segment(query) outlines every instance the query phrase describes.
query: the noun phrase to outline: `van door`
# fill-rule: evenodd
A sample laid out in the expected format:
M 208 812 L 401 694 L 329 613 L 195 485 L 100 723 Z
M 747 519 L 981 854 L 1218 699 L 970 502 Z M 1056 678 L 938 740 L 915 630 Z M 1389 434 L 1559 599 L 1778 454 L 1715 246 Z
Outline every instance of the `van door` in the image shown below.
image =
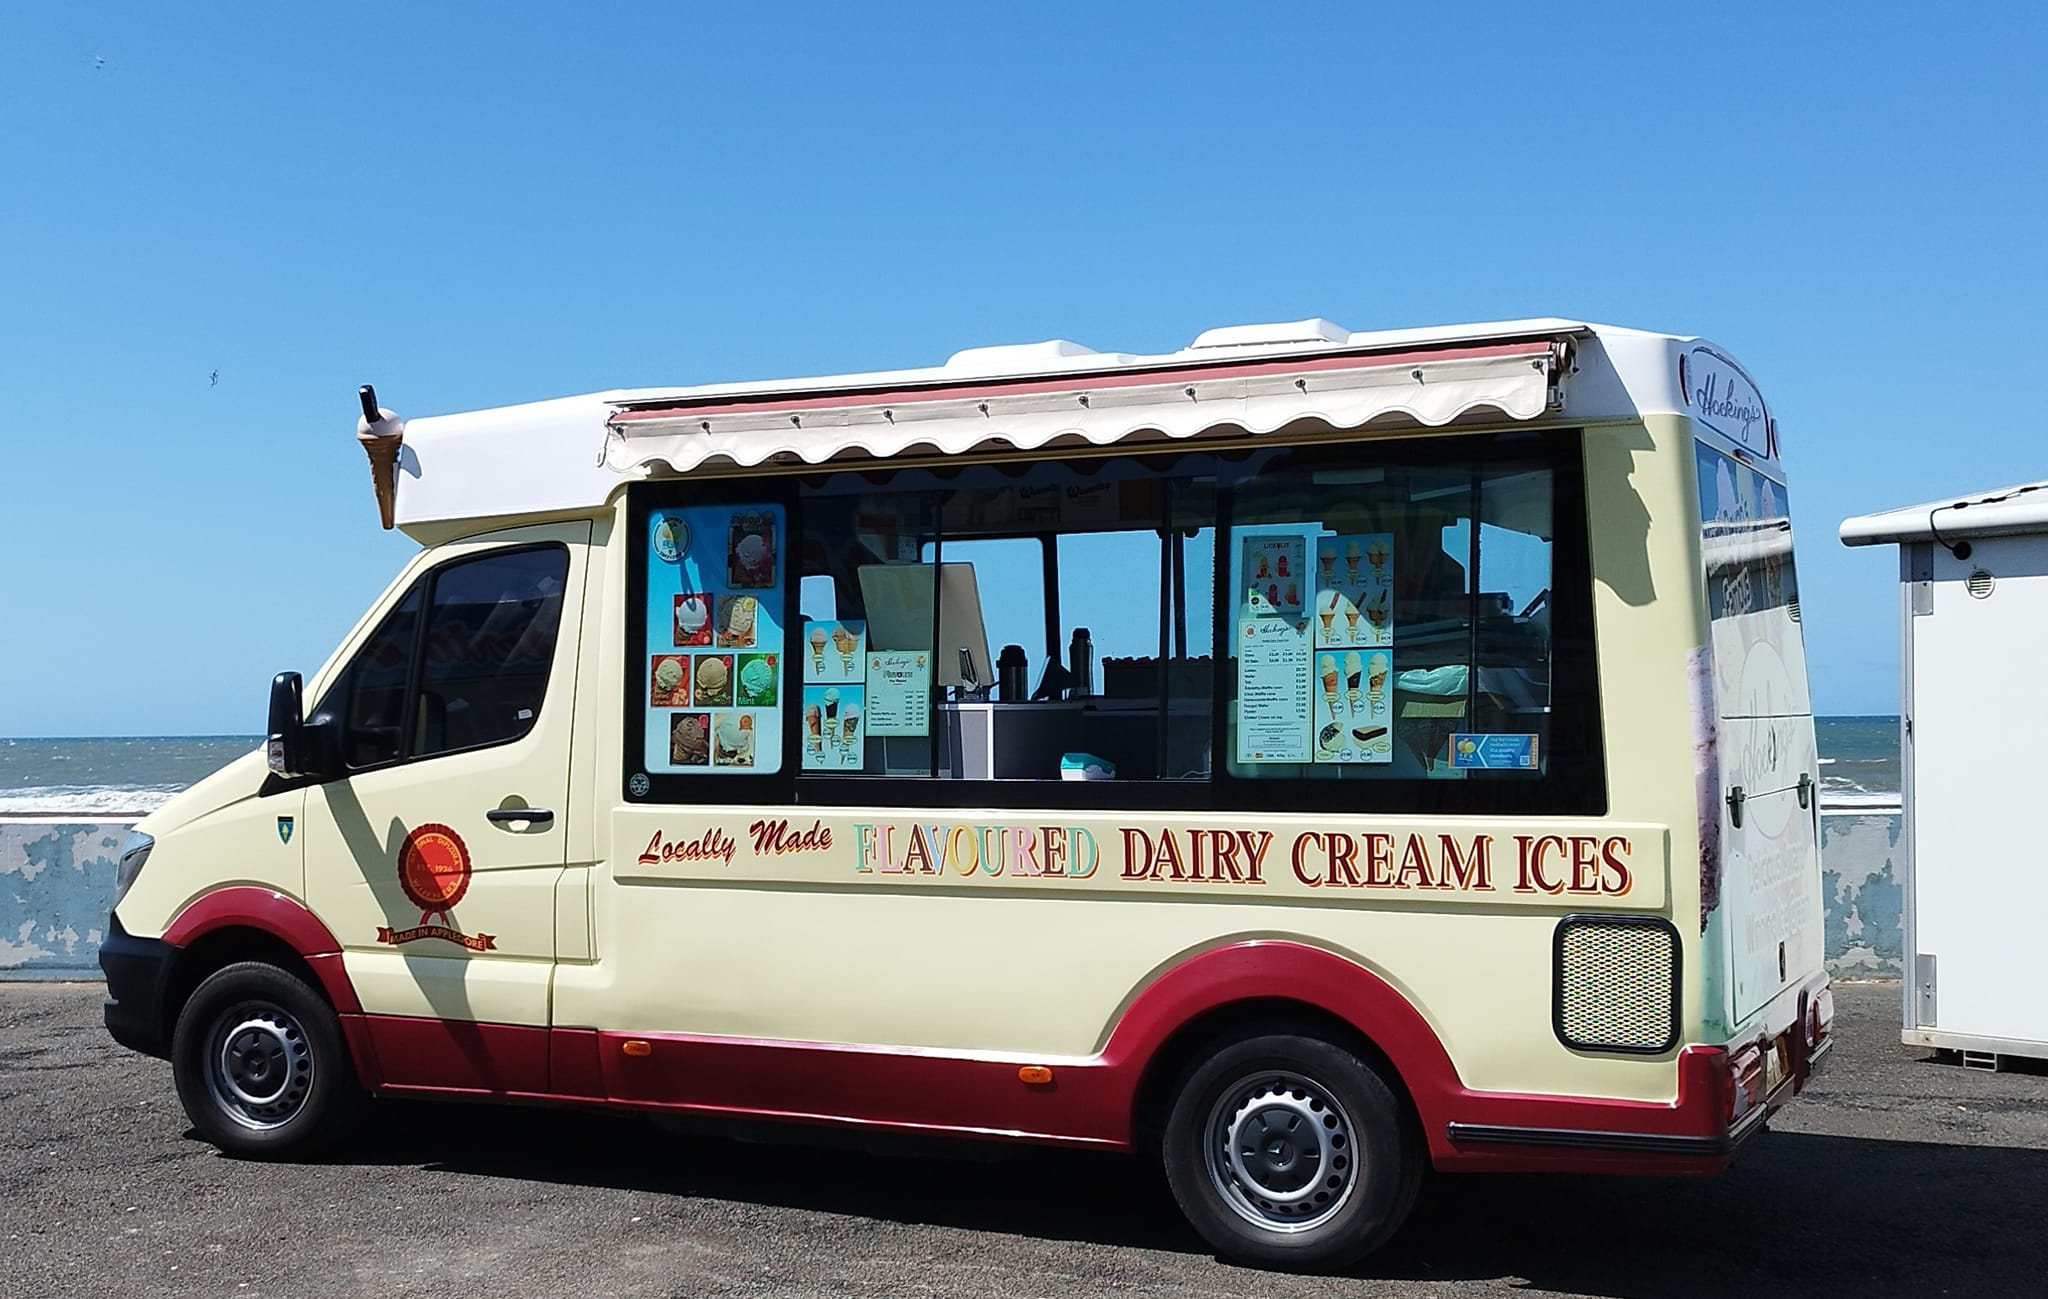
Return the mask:
M 555 949 L 556 888 L 565 874 L 570 742 L 583 587 L 591 525 L 586 521 L 515 529 L 443 548 L 358 648 L 316 708 L 312 720 L 339 738 L 346 775 L 310 789 L 304 816 L 308 899 L 344 949 L 344 964 L 372 1025 L 386 1082 L 543 1091 L 546 1053 L 504 1048 L 532 1042 L 511 1030 L 481 1037 L 462 1022 L 528 1026 L 545 1034 Z
M 1719 777 L 1719 853 L 1705 852 L 1703 889 L 1710 950 L 1719 955 L 1727 977 L 1718 1003 L 1732 1031 L 1781 992 L 1819 972 L 1824 961 L 1819 859 L 1817 761 L 1785 487 L 1762 472 L 1702 441 L 1696 445 L 1711 644 L 1712 697 L 1716 723 Z

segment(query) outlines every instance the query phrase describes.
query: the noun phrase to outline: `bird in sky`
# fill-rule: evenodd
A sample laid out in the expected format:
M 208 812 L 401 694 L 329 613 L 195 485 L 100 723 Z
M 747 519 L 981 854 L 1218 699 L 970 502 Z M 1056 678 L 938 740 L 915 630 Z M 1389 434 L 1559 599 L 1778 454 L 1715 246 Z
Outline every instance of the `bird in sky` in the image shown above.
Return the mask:
M 219 369 L 214 369 L 209 376 L 209 387 L 215 387 L 218 385 L 220 374 Z

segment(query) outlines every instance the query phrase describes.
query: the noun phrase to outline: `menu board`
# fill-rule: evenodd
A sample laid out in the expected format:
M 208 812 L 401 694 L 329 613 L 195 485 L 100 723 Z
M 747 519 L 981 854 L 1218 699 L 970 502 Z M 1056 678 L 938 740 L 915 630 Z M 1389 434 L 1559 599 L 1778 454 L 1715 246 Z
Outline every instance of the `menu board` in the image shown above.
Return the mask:
M 780 506 L 699 507 L 659 510 L 650 518 L 645 658 L 647 710 L 645 761 L 647 772 L 723 774 L 778 771 L 782 765 L 784 516 Z
M 1245 595 L 1237 625 L 1238 715 L 1238 762 L 1392 763 L 1393 536 L 1389 533 L 1343 534 L 1312 537 L 1288 533 L 1243 536 L 1236 582 Z
M 871 651 L 867 656 L 867 726 L 869 734 L 880 736 L 924 736 L 930 733 L 931 656 L 927 650 L 898 650 L 894 651 Z
M 1238 704 L 1237 755 L 1239 762 L 1302 762 L 1310 759 L 1312 639 L 1308 620 L 1278 617 L 1241 618 L 1237 633 Z

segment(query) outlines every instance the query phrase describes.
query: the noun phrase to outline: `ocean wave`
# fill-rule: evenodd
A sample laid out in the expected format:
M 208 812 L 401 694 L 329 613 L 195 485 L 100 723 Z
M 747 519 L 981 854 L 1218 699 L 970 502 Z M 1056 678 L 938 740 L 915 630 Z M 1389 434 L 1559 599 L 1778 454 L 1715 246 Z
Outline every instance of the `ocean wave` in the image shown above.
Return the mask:
M 1897 793 L 1878 793 L 1860 790 L 1852 792 L 1823 789 L 1820 798 L 1820 811 L 1898 809 L 1901 803 L 1901 795 Z
M 154 786 L 50 786 L 19 788 L 0 792 L 0 815 L 113 815 L 150 812 L 161 806 L 181 790 L 184 786 L 158 785 Z

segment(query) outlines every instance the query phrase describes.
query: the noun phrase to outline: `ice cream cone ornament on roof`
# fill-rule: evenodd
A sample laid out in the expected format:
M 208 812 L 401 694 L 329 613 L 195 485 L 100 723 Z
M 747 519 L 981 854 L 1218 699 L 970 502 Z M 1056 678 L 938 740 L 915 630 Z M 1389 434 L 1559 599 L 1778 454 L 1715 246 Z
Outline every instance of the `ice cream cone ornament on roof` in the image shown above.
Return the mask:
M 403 439 L 404 422 L 392 411 L 378 407 L 372 385 L 362 385 L 359 390 L 362 413 L 357 422 L 356 436 L 369 459 L 382 526 L 386 531 L 394 528 L 397 463 Z

